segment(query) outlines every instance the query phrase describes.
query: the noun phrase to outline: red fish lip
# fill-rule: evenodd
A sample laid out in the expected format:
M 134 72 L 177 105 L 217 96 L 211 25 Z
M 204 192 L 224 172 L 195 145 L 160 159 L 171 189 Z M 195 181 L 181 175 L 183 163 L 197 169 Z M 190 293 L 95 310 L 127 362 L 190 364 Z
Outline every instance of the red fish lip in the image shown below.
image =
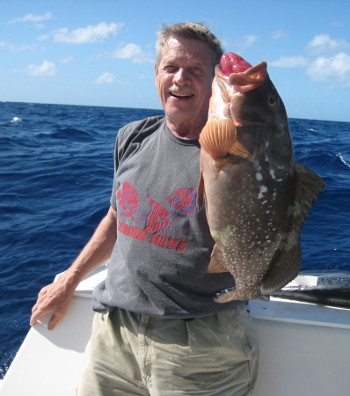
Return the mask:
M 221 58 L 220 65 L 220 69 L 223 74 L 227 77 L 234 73 L 240 73 L 244 72 L 252 67 L 253 66 L 249 63 L 239 55 L 232 52 L 228 52 L 224 54 L 223 54 Z

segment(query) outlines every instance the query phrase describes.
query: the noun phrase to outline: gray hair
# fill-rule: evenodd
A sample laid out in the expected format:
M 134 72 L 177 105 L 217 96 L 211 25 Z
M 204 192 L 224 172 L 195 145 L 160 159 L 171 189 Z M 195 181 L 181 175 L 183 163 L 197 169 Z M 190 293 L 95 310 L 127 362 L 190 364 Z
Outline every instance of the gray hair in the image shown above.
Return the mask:
M 156 62 L 159 66 L 160 61 L 161 61 L 163 49 L 167 41 L 171 36 L 189 39 L 199 40 L 204 42 L 208 44 L 212 51 L 212 58 L 213 66 L 219 63 L 223 52 L 220 41 L 203 23 L 187 22 L 183 22 L 171 25 L 167 25 L 163 24 L 161 30 L 158 32 L 156 46 Z

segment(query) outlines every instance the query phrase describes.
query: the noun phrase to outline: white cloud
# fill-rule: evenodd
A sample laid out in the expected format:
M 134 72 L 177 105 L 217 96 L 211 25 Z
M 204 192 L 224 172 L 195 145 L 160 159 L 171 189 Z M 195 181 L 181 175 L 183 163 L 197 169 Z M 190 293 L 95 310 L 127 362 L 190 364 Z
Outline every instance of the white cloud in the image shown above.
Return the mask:
M 154 56 L 149 52 L 144 52 L 139 45 L 132 43 L 126 45 L 122 48 L 117 49 L 112 53 L 112 57 L 122 59 L 132 59 L 132 62 L 137 63 L 155 62 L 154 61 Z
M 46 35 L 43 35 L 37 38 L 38 41 L 42 41 L 47 39 L 51 36 L 48 34 L 44 34 Z
M 318 58 L 307 68 L 306 73 L 312 80 L 325 83 L 327 87 L 336 88 L 350 88 L 350 57 L 347 53 L 342 52 L 330 58 L 320 57 Z
M 343 23 L 335 21 L 331 21 L 333 22 L 330 22 L 330 24 L 332 27 L 336 27 L 340 28 L 343 27 Z
M 9 23 L 28 22 L 38 22 L 46 20 L 51 19 L 53 18 L 53 14 L 50 12 L 45 13 L 47 14 L 42 15 L 38 15 L 28 14 L 23 17 L 16 18 L 9 21 Z
M 288 36 L 288 33 L 287 32 L 280 29 L 278 30 L 274 32 L 273 32 L 271 36 L 273 40 L 276 40 L 282 37 L 287 36 Z
M 99 40 L 105 39 L 111 34 L 116 35 L 117 31 L 124 25 L 121 22 L 120 24 L 114 23 L 107 24 L 104 22 L 94 26 L 90 25 L 84 28 L 79 28 L 71 32 L 70 33 L 68 28 L 62 28 L 54 32 L 53 33 L 53 41 L 60 43 L 78 44 L 87 43 L 94 43 Z
M 115 76 L 113 74 L 109 73 L 105 72 L 107 73 L 104 73 L 98 78 L 94 81 L 94 83 L 99 84 L 111 84 L 115 82 Z
M 2 48 L 6 48 L 12 52 L 12 53 L 26 51 L 32 51 L 36 52 L 38 49 L 37 45 L 35 44 L 31 45 L 27 44 L 22 44 L 15 46 L 9 43 L 7 43 L 3 41 L 0 42 L 0 47 Z
M 292 68 L 300 66 L 306 66 L 308 63 L 307 59 L 301 56 L 297 56 L 287 57 L 283 56 L 278 59 L 267 64 L 270 66 L 285 68 Z
M 259 37 L 255 35 L 247 35 L 245 36 L 236 44 L 242 48 L 247 48 L 251 46 L 260 39 L 259 38 Z
M 132 83 L 128 80 L 123 80 L 125 81 L 119 80 L 118 79 L 117 84 L 122 85 L 132 85 Z
M 56 68 L 54 63 L 44 60 L 42 65 L 36 66 L 38 65 L 30 65 L 28 68 L 28 74 L 31 75 L 35 76 L 39 75 L 48 76 L 54 76 L 57 72 Z
M 146 75 L 140 74 L 138 78 L 142 80 L 154 80 L 155 78 L 155 76 L 153 75 Z
M 341 48 L 345 48 L 349 46 L 348 45 L 345 39 L 341 39 L 337 40 L 331 39 L 328 34 L 321 34 L 315 36 L 307 45 L 305 49 L 312 54 L 322 54 L 331 53 L 337 51 Z
M 68 57 L 61 60 L 60 62 L 65 64 L 70 62 L 74 60 L 74 55 L 72 55 Z

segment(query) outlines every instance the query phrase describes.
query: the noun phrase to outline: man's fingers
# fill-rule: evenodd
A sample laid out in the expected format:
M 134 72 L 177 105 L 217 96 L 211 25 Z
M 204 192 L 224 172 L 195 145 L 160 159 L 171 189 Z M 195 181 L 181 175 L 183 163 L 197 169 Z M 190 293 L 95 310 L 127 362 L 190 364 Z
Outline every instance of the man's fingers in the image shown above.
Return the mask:
M 52 288 L 54 284 L 50 284 L 42 288 L 38 294 L 38 296 L 40 296 L 45 295 L 48 290 Z
M 39 304 L 37 301 L 36 303 L 32 308 L 31 313 L 32 311 L 32 314 L 39 309 Z
M 49 322 L 47 327 L 49 331 L 50 330 L 51 330 L 55 328 L 60 319 L 61 319 L 62 315 L 60 315 L 56 313 L 51 317 L 51 318 Z
M 34 312 L 34 306 L 32 311 L 33 313 L 30 319 L 30 325 L 33 326 L 37 323 L 38 320 L 48 312 L 43 311 L 39 311 L 35 310 Z
M 46 309 L 45 310 L 42 306 L 41 308 L 38 303 L 34 305 L 32 309 L 32 314 L 30 320 L 30 325 L 33 326 L 37 323 L 38 320 L 44 316 L 49 313 L 55 313 L 56 309 L 57 308 L 50 307 L 46 307 Z
M 52 312 L 51 310 L 49 311 L 43 311 L 36 313 L 34 313 L 31 317 L 30 321 L 30 325 L 33 326 L 44 316 L 48 313 Z M 48 323 L 47 327 L 50 331 L 51 330 L 55 327 L 62 316 L 62 315 L 56 312 L 57 313 L 54 313 Z

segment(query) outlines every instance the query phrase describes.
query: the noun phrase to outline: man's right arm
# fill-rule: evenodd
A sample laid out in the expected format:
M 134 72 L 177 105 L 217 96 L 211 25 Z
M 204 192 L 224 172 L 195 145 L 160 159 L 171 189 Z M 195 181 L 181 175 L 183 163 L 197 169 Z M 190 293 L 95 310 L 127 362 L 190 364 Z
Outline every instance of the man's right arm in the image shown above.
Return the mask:
M 37 302 L 32 309 L 32 314 L 29 325 L 34 326 L 41 317 L 49 313 L 53 314 L 48 324 L 49 331 L 54 328 L 60 319 L 65 313 L 72 298 L 76 288 L 82 279 L 109 259 L 117 238 L 117 213 L 111 206 L 108 212 L 99 225 L 88 243 L 73 263 L 59 278 L 55 283 L 50 284 L 42 289 L 39 293 Z

